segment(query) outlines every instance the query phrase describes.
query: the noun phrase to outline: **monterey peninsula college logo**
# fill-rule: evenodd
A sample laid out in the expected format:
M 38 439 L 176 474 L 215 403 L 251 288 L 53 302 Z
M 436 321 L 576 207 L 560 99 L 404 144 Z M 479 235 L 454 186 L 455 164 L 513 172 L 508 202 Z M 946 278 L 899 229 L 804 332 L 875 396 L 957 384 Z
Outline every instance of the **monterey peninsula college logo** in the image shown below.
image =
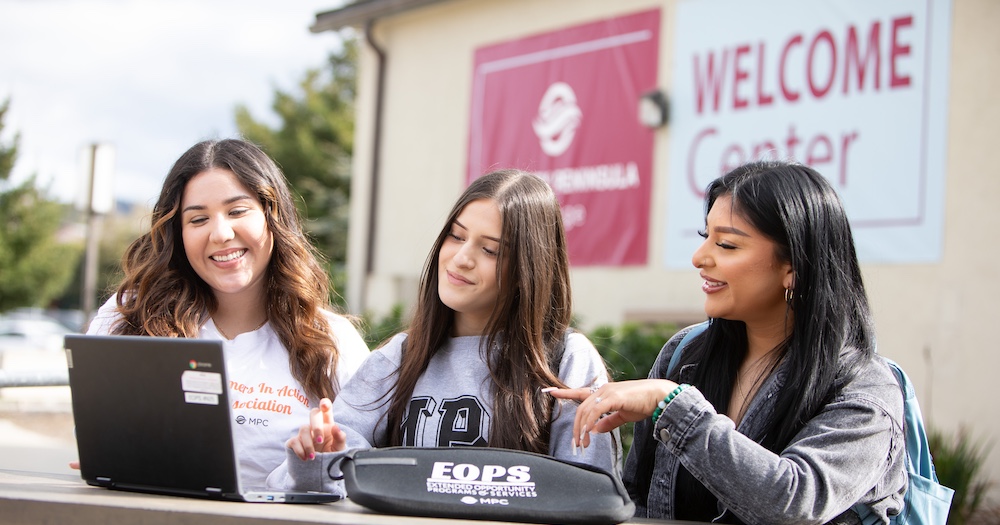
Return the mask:
M 542 98 L 537 115 L 532 124 L 535 133 L 539 139 L 542 150 L 551 157 L 559 156 L 569 148 L 581 123 L 582 111 L 577 104 L 576 94 L 570 86 L 563 82 L 557 82 L 549 86 Z

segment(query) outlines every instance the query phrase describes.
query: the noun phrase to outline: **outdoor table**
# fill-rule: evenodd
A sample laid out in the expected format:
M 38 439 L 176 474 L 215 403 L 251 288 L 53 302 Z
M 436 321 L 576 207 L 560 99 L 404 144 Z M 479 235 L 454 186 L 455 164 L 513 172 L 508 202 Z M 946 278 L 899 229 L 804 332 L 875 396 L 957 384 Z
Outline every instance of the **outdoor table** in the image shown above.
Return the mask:
M 429 524 L 486 525 L 499 522 L 398 516 L 376 513 L 347 500 L 323 504 L 279 504 L 232 502 L 228 501 L 157 495 L 113 490 L 88 485 L 79 476 L 67 474 L 0 469 L 0 524 L 103 524 L 184 525 L 206 523 L 217 525 L 290 525 L 306 523 L 319 523 L 361 525 L 412 525 Z M 681 524 L 677 521 L 636 520 L 627 523 Z

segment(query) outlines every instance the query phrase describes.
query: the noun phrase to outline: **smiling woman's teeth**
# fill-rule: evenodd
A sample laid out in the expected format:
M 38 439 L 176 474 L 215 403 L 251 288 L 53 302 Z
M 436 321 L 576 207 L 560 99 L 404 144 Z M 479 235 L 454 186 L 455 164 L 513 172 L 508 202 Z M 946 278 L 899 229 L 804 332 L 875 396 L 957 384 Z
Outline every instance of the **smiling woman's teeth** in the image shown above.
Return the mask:
M 242 256 L 246 253 L 246 250 L 242 250 L 240 251 L 234 252 L 224 256 L 215 256 L 209 257 L 218 262 L 225 262 L 233 260 Z

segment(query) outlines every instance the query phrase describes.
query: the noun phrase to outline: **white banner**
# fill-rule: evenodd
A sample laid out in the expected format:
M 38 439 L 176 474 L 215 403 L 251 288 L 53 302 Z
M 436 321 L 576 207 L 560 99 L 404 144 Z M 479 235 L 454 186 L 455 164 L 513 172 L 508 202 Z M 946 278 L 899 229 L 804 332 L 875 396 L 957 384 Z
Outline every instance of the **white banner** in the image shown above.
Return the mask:
M 862 262 L 923 263 L 940 261 L 942 241 L 951 13 L 951 0 L 776 0 L 749 2 L 734 0 L 681 0 L 676 11 L 670 132 L 671 136 L 665 260 L 668 268 L 691 268 L 691 255 L 701 241 L 696 232 L 704 227 L 703 193 L 710 180 L 753 158 L 792 160 L 812 166 L 829 179 L 844 201 Z

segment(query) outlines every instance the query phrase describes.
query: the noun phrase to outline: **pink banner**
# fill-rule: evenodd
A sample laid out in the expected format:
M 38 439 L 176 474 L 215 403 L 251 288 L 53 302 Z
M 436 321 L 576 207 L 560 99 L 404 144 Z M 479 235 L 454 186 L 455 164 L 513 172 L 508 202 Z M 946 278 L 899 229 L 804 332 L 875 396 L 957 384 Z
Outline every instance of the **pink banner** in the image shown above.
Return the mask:
M 613 266 L 644 265 L 647 261 L 654 130 L 639 124 L 638 115 L 639 98 L 657 87 L 660 11 L 656 9 L 484 47 L 476 50 L 470 123 L 468 182 L 496 168 L 514 167 L 532 171 L 546 179 L 558 195 L 567 231 L 570 260 L 574 266 L 603 265 Z

